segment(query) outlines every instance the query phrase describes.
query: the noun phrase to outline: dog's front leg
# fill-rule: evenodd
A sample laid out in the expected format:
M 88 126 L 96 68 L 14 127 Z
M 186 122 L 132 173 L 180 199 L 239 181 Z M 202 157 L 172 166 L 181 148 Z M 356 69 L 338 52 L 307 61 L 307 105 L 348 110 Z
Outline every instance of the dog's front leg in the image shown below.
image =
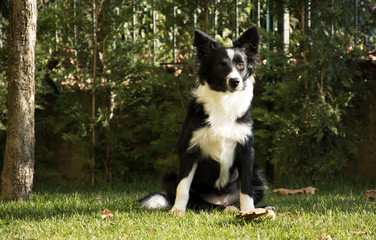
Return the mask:
M 255 208 L 254 204 L 253 193 L 253 188 L 252 184 L 253 172 L 254 150 L 252 146 L 252 140 L 247 142 L 244 146 L 240 144 L 237 146 L 236 153 L 236 158 L 238 167 L 240 186 L 240 208 L 241 212 L 249 211 Z
M 177 187 L 175 203 L 171 210 L 171 212 L 180 211 L 185 211 L 186 209 L 189 198 L 189 193 L 191 185 L 195 172 L 197 168 L 197 162 L 192 162 L 192 164 L 189 170 L 184 169 L 184 170 L 181 169 L 180 175 L 181 175 L 179 183 Z

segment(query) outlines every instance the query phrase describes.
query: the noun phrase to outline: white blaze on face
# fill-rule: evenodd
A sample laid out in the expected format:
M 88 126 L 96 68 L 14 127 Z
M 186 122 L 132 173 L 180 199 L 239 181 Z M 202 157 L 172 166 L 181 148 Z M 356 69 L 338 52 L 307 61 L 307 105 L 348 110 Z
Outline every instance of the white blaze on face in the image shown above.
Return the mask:
M 236 64 L 231 64 L 232 68 L 231 72 L 227 75 L 226 79 L 226 83 L 228 87 L 228 89 L 231 89 L 229 81 L 231 80 L 229 79 L 238 79 L 239 81 L 239 85 L 233 90 L 240 90 L 244 88 L 244 85 L 243 80 L 237 68 L 236 69 Z M 232 63 L 235 55 L 235 53 L 233 49 L 226 49 L 226 51 Z
M 226 49 L 226 51 L 231 61 L 233 61 L 233 60 L 235 53 L 233 49 Z

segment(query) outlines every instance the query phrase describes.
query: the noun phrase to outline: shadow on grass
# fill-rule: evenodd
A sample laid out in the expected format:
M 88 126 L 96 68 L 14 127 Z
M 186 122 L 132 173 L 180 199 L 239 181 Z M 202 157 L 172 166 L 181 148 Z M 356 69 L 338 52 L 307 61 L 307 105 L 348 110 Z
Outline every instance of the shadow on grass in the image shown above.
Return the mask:
M 32 200 L 28 201 L 12 201 L 0 200 L 0 220 L 6 221 L 15 220 L 32 220 L 55 219 L 73 218 L 77 216 L 81 217 L 84 216 L 100 216 L 101 211 L 107 208 L 114 212 L 125 212 L 140 211 L 138 206 L 137 199 L 147 194 L 152 185 L 155 191 L 156 186 L 151 184 L 149 180 L 124 183 L 119 183 L 112 185 L 104 185 L 95 187 L 85 186 L 78 186 L 58 185 L 54 186 L 50 184 L 35 185 Z

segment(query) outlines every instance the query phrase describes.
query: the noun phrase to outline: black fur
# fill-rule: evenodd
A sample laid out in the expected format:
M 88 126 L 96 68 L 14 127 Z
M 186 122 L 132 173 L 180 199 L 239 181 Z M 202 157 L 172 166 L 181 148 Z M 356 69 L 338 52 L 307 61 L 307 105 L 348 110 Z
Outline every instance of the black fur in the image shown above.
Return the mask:
M 245 107 L 246 111 L 235 117 L 235 123 L 228 121 L 239 134 L 245 132 L 244 137 L 235 142 L 226 138 L 232 139 L 228 132 L 226 136 L 220 138 L 223 143 L 230 141 L 234 149 L 221 148 L 225 153 L 232 152 L 234 156 L 228 169 L 228 177 L 223 185 L 217 182 L 221 175 L 221 161 L 214 159 L 210 152 L 204 152 L 206 142 L 195 144 L 193 137 L 198 131 L 208 129 L 208 134 L 213 134 L 209 131 L 213 126 L 209 119 L 212 111 L 216 111 L 216 102 L 212 108 L 206 106 L 205 100 L 200 100 L 200 96 L 193 94 L 193 98 L 189 104 L 187 114 L 178 144 L 177 151 L 180 159 L 179 170 L 179 175 L 172 174 L 165 177 L 164 184 L 170 203 L 175 201 L 174 210 L 185 210 L 185 206 L 196 208 L 226 207 L 231 205 L 240 206 L 240 194 L 253 199 L 255 205 L 262 200 L 266 190 L 266 185 L 260 170 L 254 163 L 254 141 L 252 131 L 252 108 L 250 103 L 252 96 L 248 102 L 238 102 L 239 107 Z M 199 77 L 199 83 L 201 87 L 205 87 L 214 94 L 225 94 L 229 96 L 247 90 L 253 91 L 253 86 L 247 86 L 254 83 L 250 80 L 256 64 L 259 42 L 257 28 L 250 28 L 237 40 L 233 42 L 234 47 L 229 49 L 220 47 L 217 41 L 201 31 L 195 30 L 194 46 L 197 50 L 197 55 L 200 62 Z M 180 182 L 183 186 L 180 190 L 180 196 L 177 200 L 177 188 Z M 254 204 L 243 200 L 243 209 Z M 210 135 L 212 140 L 216 141 L 216 135 Z M 185 187 L 189 185 L 189 197 L 186 191 Z M 249 126 L 249 130 L 243 130 L 243 126 Z M 188 180 L 191 173 L 193 177 L 192 181 Z M 197 166 L 194 175 L 192 169 Z M 222 107 L 218 102 L 218 108 Z M 184 204 L 188 197 L 188 203 Z M 227 110 L 232 113 L 231 109 Z

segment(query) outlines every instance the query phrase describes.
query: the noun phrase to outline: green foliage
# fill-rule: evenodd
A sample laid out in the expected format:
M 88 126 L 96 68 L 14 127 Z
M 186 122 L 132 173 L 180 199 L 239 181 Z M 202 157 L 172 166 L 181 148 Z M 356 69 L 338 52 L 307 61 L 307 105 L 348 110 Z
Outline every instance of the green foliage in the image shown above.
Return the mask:
M 49 148 L 48 142 L 64 140 L 85 147 L 89 158 L 95 153 L 95 172 L 99 179 L 124 178 L 137 173 L 159 173 L 176 169 L 177 159 L 175 147 L 185 115 L 185 108 L 190 97 L 190 89 L 195 85 L 196 65 L 191 42 L 194 28 L 205 29 L 225 46 L 231 46 L 231 41 L 240 32 L 257 23 L 257 4 L 261 5 L 260 30 L 261 34 L 260 63 L 268 61 L 268 65 L 260 64 L 255 75 L 257 80 L 254 102 L 255 136 L 257 147 L 257 156 L 275 164 L 278 177 L 290 176 L 314 179 L 325 176 L 338 176 L 354 160 L 356 152 L 356 134 L 360 124 L 356 119 L 355 101 L 365 92 L 362 80 L 355 75 L 357 67 L 354 60 L 364 55 L 367 50 L 365 43 L 372 42 L 374 35 L 372 15 L 360 7 L 357 12 L 358 22 L 368 22 L 367 26 L 354 25 L 356 11 L 352 3 L 344 0 L 326 1 L 311 1 L 309 8 L 306 1 L 238 1 L 237 14 L 234 1 L 144 0 L 135 1 L 121 0 L 99 0 L 97 47 L 94 40 L 95 24 L 94 1 L 57 0 L 39 2 L 36 55 L 36 134 L 47 142 L 36 146 L 36 174 L 47 178 L 56 173 L 51 170 L 56 157 L 55 152 Z M 272 30 L 280 27 L 284 7 L 289 10 L 291 29 L 289 51 L 285 54 L 281 35 L 276 32 L 267 33 L 261 29 L 265 27 L 267 5 L 274 17 Z M 6 103 L 6 45 L 0 52 L 0 131 L 1 149 L 5 145 Z M 301 17 L 303 6 L 306 12 L 310 9 L 310 28 L 306 17 L 304 31 Z M 85 167 L 81 172 L 90 173 L 89 159 L 84 159 Z M 156 28 L 153 32 L 153 11 L 157 12 Z M 96 130 L 96 145 L 92 145 L 92 129 Z M 96 100 L 95 113 L 92 117 L 93 94 Z M 92 75 L 96 59 L 96 77 Z M 355 51 L 348 54 L 348 50 L 356 47 Z M 3 18 L 3 26 L 7 26 L 7 21 Z M 94 47 L 98 53 L 94 57 Z
M 312 30 L 304 35 L 295 30 L 296 34 L 291 41 L 288 59 L 281 48 L 280 38 L 268 35 L 266 39 L 271 45 L 271 49 L 281 49 L 277 51 L 267 51 L 262 53 L 261 57 L 268 58 L 270 65 L 266 66 L 260 66 L 257 73 L 258 78 L 267 82 L 264 88 L 260 90 L 263 103 L 254 109 L 254 114 L 258 124 L 255 133 L 259 148 L 266 153 L 268 160 L 276 166 L 279 177 L 293 176 L 312 179 L 313 180 L 325 177 L 331 177 L 344 176 L 346 167 L 356 159 L 356 134 L 360 123 L 353 115 L 354 110 L 353 105 L 355 100 L 360 98 L 359 88 L 363 83 L 356 80 L 355 72 L 357 67 L 353 60 L 360 56 L 346 53 L 353 40 L 348 36 L 355 36 L 355 26 L 350 22 L 345 22 L 341 19 L 350 19 L 353 13 L 351 8 L 346 8 L 346 4 L 332 4 L 337 7 L 314 6 L 312 13 L 317 15 Z M 328 17 L 334 15 L 333 11 L 342 13 L 336 18 Z
M 128 133 L 124 143 L 121 145 L 128 146 L 128 152 L 131 156 L 131 166 L 137 166 L 134 171 L 142 171 L 156 169 L 161 172 L 172 170 L 176 165 L 177 161 L 175 153 L 175 147 L 185 115 L 184 110 L 186 102 L 188 98 L 186 94 L 187 90 L 192 86 L 192 82 L 189 76 L 185 72 L 177 77 L 162 70 L 156 68 L 151 70 L 142 82 L 130 82 L 127 88 L 121 88 L 117 100 L 119 104 L 118 109 L 120 116 L 128 116 L 121 124 L 121 128 L 127 129 Z

